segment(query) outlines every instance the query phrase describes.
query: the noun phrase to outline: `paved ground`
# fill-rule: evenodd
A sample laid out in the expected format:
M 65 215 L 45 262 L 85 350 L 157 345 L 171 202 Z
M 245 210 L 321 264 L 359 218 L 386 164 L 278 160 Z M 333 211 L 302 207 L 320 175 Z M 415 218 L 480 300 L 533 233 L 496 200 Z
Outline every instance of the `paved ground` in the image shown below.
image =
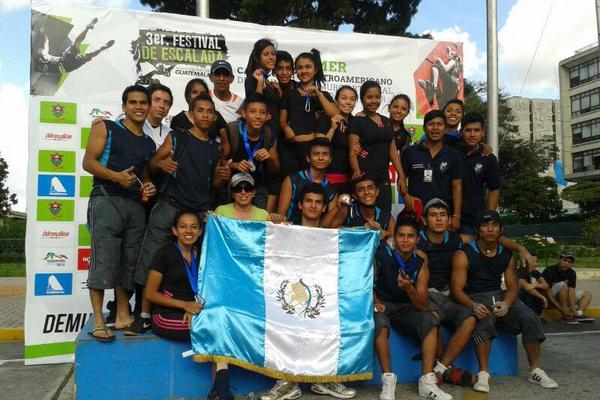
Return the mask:
M 492 379 L 492 392 L 486 395 L 461 388 L 444 385 L 444 389 L 453 395 L 456 400 L 508 400 L 513 399 L 552 400 L 577 399 L 585 400 L 598 398 L 597 378 L 600 374 L 600 365 L 597 361 L 600 351 L 600 319 L 592 324 L 582 324 L 578 326 L 565 325 L 557 321 L 544 325 L 548 337 L 543 346 L 542 361 L 548 374 L 560 383 L 558 390 L 544 390 L 528 383 L 526 379 L 527 364 L 523 351 L 520 351 L 520 375 L 516 377 Z M 0 387 L 14 400 L 75 400 L 75 393 L 71 364 L 23 366 L 23 342 L 0 342 Z M 24 290 L 17 288 L 25 285 L 23 277 L 9 282 L 6 277 L 0 280 L 0 328 L 23 326 Z M 397 385 L 396 399 L 420 399 L 416 394 L 416 383 L 407 385 Z M 593 306 L 600 306 L 600 281 L 581 281 L 578 286 L 583 289 L 590 290 L 594 296 Z M 379 387 L 364 387 L 359 390 L 358 400 L 377 400 Z M 315 400 L 323 397 L 310 394 L 309 388 L 304 388 L 304 399 Z

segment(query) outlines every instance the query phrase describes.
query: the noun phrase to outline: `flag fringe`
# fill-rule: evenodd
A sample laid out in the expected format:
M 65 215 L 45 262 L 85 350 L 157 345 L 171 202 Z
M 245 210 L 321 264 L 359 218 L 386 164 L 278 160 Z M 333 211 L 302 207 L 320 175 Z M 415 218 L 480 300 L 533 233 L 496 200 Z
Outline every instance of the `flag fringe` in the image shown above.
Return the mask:
M 197 362 L 219 362 L 231 364 L 275 379 L 301 383 L 315 383 L 338 382 L 350 382 L 364 380 L 370 380 L 373 376 L 372 372 L 360 373 L 361 374 L 339 375 L 311 376 L 309 375 L 297 375 L 274 370 L 258 366 L 248 362 L 231 357 L 215 355 L 194 355 L 193 360 Z

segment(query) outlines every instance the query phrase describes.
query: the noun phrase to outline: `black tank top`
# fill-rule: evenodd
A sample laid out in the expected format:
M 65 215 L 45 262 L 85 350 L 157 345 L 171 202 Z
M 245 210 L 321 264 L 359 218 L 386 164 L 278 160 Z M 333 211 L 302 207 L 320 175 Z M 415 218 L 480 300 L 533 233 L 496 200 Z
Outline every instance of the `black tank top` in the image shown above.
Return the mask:
M 475 240 L 473 240 L 463 247 L 468 260 L 468 264 L 467 279 L 465 287 L 465 293 L 476 293 L 496 291 L 501 290 L 501 283 L 502 275 L 507 269 L 513 254 L 498 243 L 497 255 L 491 257 L 483 255 L 480 251 Z
M 458 233 L 446 231 L 443 240 L 441 244 L 434 244 L 428 238 L 424 230 L 419 231 L 420 238 L 417 247 L 428 255 L 430 275 L 429 286 L 443 292 L 448 289 L 450 284 L 451 268 L 451 264 L 452 258 L 455 252 L 463 247 L 462 239 Z
M 415 252 L 408 261 L 404 261 L 403 267 L 397 259 L 401 256 L 387 245 L 378 246 L 375 256 L 377 270 L 377 274 L 375 278 L 375 293 L 380 300 L 398 303 L 412 303 L 405 290 L 399 287 L 397 281 L 400 269 L 402 267 L 412 280 L 416 282 L 424 262 L 424 259 Z

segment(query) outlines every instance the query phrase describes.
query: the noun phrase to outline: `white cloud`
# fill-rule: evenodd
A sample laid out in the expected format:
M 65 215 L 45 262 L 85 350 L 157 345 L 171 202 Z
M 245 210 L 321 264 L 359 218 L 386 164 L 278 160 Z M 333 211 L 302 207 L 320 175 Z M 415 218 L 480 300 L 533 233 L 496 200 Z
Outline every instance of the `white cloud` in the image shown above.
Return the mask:
M 510 11 L 505 23 L 499 31 L 499 52 L 500 86 L 505 88 L 511 95 L 518 95 L 522 86 L 551 4 L 552 8 L 522 95 L 530 97 L 558 97 L 558 62 L 573 55 L 576 50 L 597 41 L 594 0 L 555 0 L 552 5 L 552 0 L 518 0 Z
M 27 150 L 28 126 L 28 103 L 26 95 L 26 90 L 18 86 L 9 83 L 0 84 L 0 110 L 4 116 L 11 120 L 6 129 L 2 129 L 0 136 L 1 147 L 0 154 L 8 164 L 8 169 L 9 173 L 7 181 L 10 192 L 17 194 L 18 202 L 14 209 L 21 211 L 25 211 L 26 199 L 26 187 L 28 154 Z
M 455 42 L 463 42 L 464 64 L 464 73 L 466 78 L 470 80 L 480 80 L 485 79 L 486 73 L 486 57 L 484 52 L 478 52 L 477 45 L 470 37 L 469 33 L 461 30 L 461 28 L 455 25 L 455 26 L 439 30 L 431 30 L 423 33 L 430 33 L 435 40 Z
M 53 5 L 92 5 L 113 8 L 128 8 L 131 6 L 132 0 L 53 0 Z M 0 0 L 0 11 L 8 12 L 25 8 L 30 6 L 30 0 Z

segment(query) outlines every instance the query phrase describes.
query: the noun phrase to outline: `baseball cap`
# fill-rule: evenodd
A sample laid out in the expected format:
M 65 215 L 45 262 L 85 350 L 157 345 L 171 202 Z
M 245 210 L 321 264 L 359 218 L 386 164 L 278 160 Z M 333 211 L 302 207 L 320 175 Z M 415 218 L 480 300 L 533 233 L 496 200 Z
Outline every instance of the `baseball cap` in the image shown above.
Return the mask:
M 211 75 L 215 73 L 216 71 L 220 69 L 224 69 L 233 75 L 233 72 L 232 67 L 230 63 L 224 60 L 216 60 L 211 66 L 210 73 Z
M 573 252 L 569 250 L 565 250 L 561 252 L 560 255 L 561 258 L 567 258 L 573 260 L 571 261 L 575 261 L 575 256 Z
M 433 198 L 430 200 L 424 205 L 423 210 L 423 214 L 427 213 L 428 209 L 434 206 L 438 207 L 443 208 L 449 211 L 449 207 L 447 203 L 443 200 L 439 198 Z
M 245 172 L 240 172 L 236 174 L 231 178 L 231 187 L 233 188 L 243 182 L 246 182 L 253 186 L 255 185 L 255 181 L 251 175 Z
M 484 210 L 479 213 L 476 226 L 478 227 L 489 222 L 493 221 L 498 222 L 501 226 L 502 224 L 502 220 L 498 212 L 497 212 L 493 210 Z

